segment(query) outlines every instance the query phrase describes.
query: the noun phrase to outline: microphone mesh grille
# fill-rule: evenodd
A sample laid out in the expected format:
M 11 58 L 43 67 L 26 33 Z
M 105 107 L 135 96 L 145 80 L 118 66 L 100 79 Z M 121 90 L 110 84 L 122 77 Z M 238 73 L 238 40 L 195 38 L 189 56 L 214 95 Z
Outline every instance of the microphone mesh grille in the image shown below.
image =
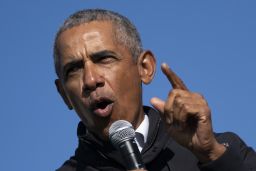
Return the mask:
M 109 131 L 109 136 L 110 140 L 115 147 L 118 148 L 119 144 L 127 140 L 134 139 L 135 135 L 135 132 L 132 126 L 128 121 L 123 120 L 120 120 L 116 121 L 110 126 Z

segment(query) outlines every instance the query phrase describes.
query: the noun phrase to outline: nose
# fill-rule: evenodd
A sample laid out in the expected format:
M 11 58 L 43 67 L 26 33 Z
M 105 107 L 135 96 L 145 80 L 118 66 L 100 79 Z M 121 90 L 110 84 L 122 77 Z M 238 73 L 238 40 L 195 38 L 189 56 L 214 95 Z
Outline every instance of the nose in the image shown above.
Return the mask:
M 88 94 L 95 90 L 99 87 L 105 86 L 104 85 L 104 79 L 101 73 L 100 74 L 100 69 L 92 62 L 86 62 L 84 65 L 83 85 L 83 91 L 85 95 L 90 95 Z

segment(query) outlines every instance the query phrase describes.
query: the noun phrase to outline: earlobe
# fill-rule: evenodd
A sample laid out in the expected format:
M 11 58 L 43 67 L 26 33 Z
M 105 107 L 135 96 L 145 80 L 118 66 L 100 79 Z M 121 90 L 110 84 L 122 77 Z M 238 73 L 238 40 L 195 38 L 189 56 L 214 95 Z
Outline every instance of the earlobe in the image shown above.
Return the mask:
M 56 79 L 55 82 L 56 87 L 58 91 L 65 103 L 71 111 L 73 108 L 65 92 L 62 84 L 60 80 L 58 79 Z
M 142 52 L 138 59 L 137 63 L 141 79 L 144 84 L 148 84 L 153 80 L 155 72 L 156 67 L 156 63 L 155 58 L 152 52 L 148 50 Z

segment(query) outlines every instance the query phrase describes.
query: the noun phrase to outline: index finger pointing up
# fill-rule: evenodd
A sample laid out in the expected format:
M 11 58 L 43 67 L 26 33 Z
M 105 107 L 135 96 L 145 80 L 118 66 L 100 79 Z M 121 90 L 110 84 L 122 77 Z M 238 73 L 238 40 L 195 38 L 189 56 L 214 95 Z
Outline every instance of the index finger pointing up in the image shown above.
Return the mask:
M 189 91 L 185 84 L 183 82 L 170 68 L 166 63 L 163 63 L 161 66 L 162 71 L 166 76 L 171 84 L 174 90 L 175 89 L 179 89 Z

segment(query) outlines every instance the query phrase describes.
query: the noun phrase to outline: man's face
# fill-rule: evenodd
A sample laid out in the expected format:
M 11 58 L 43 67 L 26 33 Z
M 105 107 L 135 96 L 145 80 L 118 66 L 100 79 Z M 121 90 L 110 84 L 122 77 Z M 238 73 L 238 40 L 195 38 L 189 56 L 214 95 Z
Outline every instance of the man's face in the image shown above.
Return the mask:
M 61 94 L 71 105 L 75 110 L 80 118 L 89 130 L 93 132 L 99 137 L 106 140 L 108 135 L 108 130 L 110 126 L 114 121 L 122 119 L 131 122 L 135 128 L 139 125 L 143 118 L 143 113 L 141 95 L 141 80 L 137 65 L 128 49 L 115 41 L 112 24 L 109 22 L 95 22 L 97 21 L 76 26 L 61 33 L 57 41 L 57 46 L 59 50 L 60 66 L 60 75 L 61 85 L 64 91 Z

